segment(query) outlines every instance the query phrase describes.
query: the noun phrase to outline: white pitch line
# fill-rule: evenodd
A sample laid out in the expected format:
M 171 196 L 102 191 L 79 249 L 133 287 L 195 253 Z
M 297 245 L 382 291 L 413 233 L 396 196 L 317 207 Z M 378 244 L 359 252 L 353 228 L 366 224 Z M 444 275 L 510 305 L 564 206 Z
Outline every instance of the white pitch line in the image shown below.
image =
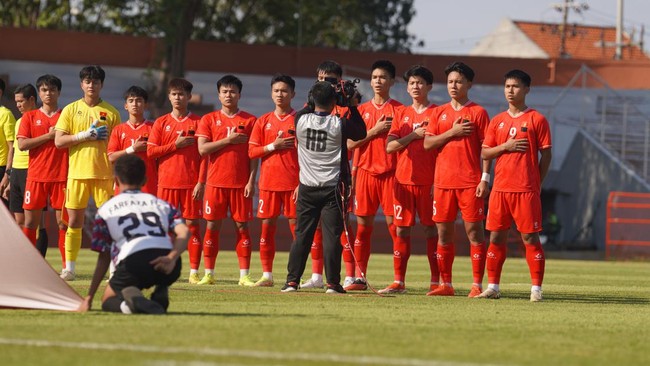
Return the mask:
M 490 366 L 485 364 L 464 363 L 445 361 L 402 358 L 363 356 L 351 356 L 332 354 L 318 354 L 283 352 L 271 352 L 250 350 L 204 348 L 176 347 L 168 347 L 112 343 L 66 342 L 44 340 L 16 339 L 0 338 L 0 344 L 18 346 L 67 348 L 91 350 L 122 351 L 144 353 L 185 354 L 207 356 L 234 357 L 250 358 L 268 360 L 301 361 L 336 362 L 364 365 L 414 366 Z

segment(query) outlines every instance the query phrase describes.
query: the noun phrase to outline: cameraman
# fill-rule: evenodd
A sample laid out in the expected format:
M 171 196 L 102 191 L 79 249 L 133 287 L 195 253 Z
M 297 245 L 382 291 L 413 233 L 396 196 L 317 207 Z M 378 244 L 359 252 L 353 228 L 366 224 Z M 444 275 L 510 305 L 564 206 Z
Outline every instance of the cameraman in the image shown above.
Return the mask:
M 358 97 L 349 98 L 350 118 L 331 115 L 337 100 L 336 89 L 328 82 L 317 82 L 310 91 L 314 106 L 313 112 L 307 108 L 299 112 L 296 117 L 296 136 L 298 148 L 298 160 L 300 168 L 300 182 L 297 203 L 297 216 L 296 239 L 291 248 L 288 264 L 287 280 L 281 292 L 291 292 L 297 290 L 304 271 L 314 234 L 322 213 L 325 268 L 327 276 L 327 294 L 346 293 L 340 283 L 341 257 L 342 247 L 337 242 L 343 230 L 343 218 L 346 210 L 342 197 L 349 190 L 350 180 L 350 172 L 347 160 L 346 139 L 357 141 L 366 137 L 365 125 L 357 109 Z

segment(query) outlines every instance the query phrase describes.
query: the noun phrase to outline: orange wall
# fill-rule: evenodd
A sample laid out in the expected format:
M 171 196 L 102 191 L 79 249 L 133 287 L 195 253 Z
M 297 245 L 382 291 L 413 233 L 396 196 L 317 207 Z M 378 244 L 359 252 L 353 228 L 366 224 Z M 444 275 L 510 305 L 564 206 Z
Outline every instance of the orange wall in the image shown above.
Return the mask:
M 442 80 L 444 66 L 455 60 L 462 60 L 476 70 L 476 83 L 487 84 L 502 84 L 502 74 L 511 69 L 520 68 L 530 73 L 537 86 L 565 86 L 584 62 L 616 89 L 637 89 L 650 88 L 650 61 L 606 61 L 555 60 L 555 79 L 550 81 L 549 59 L 520 59 L 456 56 L 444 56 L 348 51 L 325 48 L 302 48 L 201 41 L 191 41 L 188 45 L 186 59 L 187 70 L 198 71 L 226 72 L 269 75 L 278 72 L 288 73 L 294 76 L 309 77 L 314 75 L 316 65 L 327 59 L 333 59 L 344 65 L 347 74 L 366 76 L 373 61 L 379 59 L 389 59 L 395 63 L 400 73 L 413 64 L 421 64 L 431 68 L 437 81 Z M 117 66 L 145 68 L 156 64 L 156 50 L 161 41 L 152 38 L 105 34 L 95 34 L 49 30 L 24 29 L 0 27 L 0 41 L 7 46 L 0 47 L 0 59 L 81 64 L 99 64 Z

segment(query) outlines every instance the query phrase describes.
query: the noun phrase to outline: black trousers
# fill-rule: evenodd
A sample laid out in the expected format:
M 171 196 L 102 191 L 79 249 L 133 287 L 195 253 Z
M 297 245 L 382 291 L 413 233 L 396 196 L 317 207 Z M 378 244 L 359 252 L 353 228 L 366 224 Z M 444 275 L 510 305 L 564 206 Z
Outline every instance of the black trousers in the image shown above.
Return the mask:
M 324 266 L 326 273 L 327 284 L 340 284 L 341 261 L 342 249 L 339 239 L 343 229 L 343 217 L 342 204 L 339 190 L 336 186 L 328 187 L 311 187 L 300 184 L 297 202 L 297 212 L 296 239 L 291 248 L 289 256 L 287 282 L 294 282 L 299 283 L 304 272 L 316 229 L 320 219 L 322 222 Z

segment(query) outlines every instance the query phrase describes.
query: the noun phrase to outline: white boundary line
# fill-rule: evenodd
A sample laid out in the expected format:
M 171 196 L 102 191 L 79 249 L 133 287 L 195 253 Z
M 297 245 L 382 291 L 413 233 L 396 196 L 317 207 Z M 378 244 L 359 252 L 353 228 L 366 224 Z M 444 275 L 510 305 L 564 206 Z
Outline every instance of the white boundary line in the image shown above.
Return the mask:
M 112 343 L 66 342 L 43 340 L 0 338 L 0 345 L 6 345 L 36 347 L 70 348 L 88 350 L 122 351 L 142 353 L 185 354 L 201 356 L 237 357 L 270 360 L 332 362 L 363 365 L 417 366 L 476 366 L 480 365 L 487 366 L 486 364 L 463 363 L 444 361 L 403 358 L 364 356 L 350 356 L 334 354 L 319 354 L 279 352 L 209 348 L 169 347 Z

